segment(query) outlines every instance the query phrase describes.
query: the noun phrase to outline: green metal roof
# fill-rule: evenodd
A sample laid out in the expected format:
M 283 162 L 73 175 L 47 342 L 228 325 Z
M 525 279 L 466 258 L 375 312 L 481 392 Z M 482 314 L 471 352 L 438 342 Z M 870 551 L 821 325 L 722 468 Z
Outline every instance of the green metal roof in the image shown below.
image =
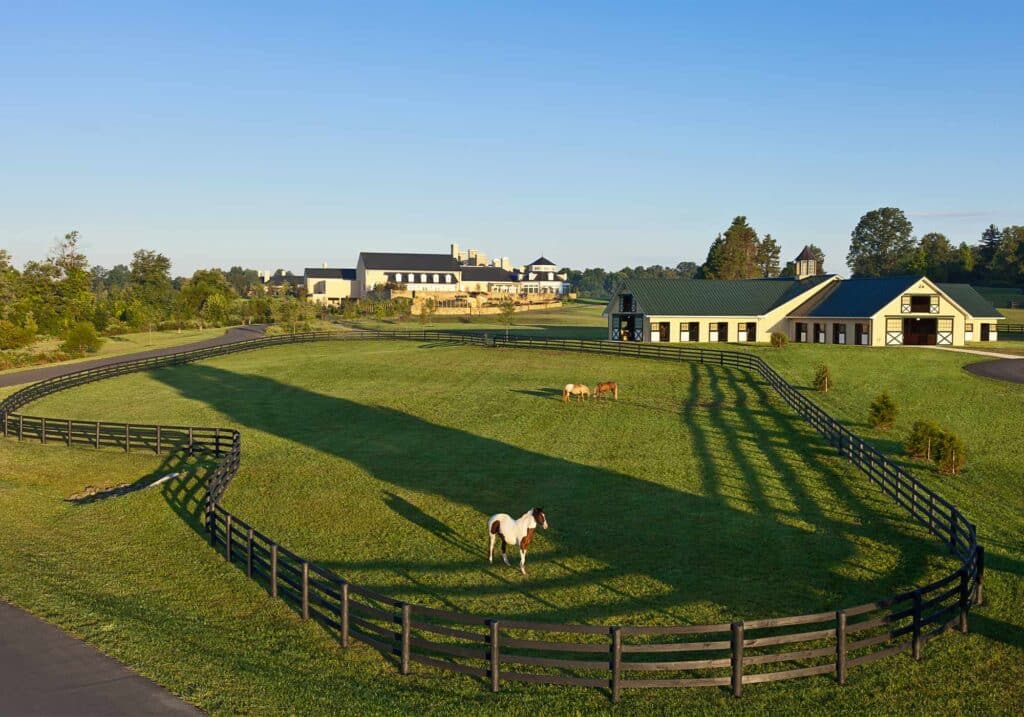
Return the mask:
M 793 312 L 800 316 L 830 318 L 866 318 L 872 316 L 919 281 L 923 277 L 915 276 L 892 276 L 890 277 L 876 277 L 856 278 L 843 280 L 821 301 L 806 311 Z
M 801 280 L 789 278 L 734 280 L 666 279 L 627 278 L 615 293 L 628 292 L 632 294 L 641 312 L 651 315 L 702 316 L 760 316 L 831 278 L 833 275 L 820 275 Z
M 1002 314 L 998 311 L 990 301 L 986 299 L 969 284 L 943 283 L 936 285 L 971 316 L 977 318 L 1004 318 Z

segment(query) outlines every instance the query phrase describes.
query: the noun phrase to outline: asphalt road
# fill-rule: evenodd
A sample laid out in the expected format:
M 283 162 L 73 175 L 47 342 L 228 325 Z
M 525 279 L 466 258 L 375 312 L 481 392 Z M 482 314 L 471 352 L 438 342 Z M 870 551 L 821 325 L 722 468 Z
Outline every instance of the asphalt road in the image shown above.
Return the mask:
M 163 688 L 55 627 L 5 602 L 0 602 L 0 713 L 6 717 L 52 716 L 83 717 L 99 716 L 110 717 L 152 715 L 186 715 L 193 717 L 204 714 Z
M 977 375 L 1017 383 L 1024 383 L 1024 358 L 1019 359 L 1000 359 L 975 363 L 964 366 L 965 370 Z
M 161 687 L 57 628 L 5 602 L 0 602 L 0 715 L 13 717 L 28 716 L 108 717 L 150 715 L 202 715 L 199 711 Z M 47 366 L 0 375 L 0 386 L 9 386 L 38 381 L 76 371 L 109 365 L 135 359 L 162 356 L 180 351 L 221 345 L 250 339 L 264 334 L 264 325 L 231 328 L 221 336 L 189 344 L 70 364 Z
M 68 364 L 44 366 L 0 375 L 0 387 L 31 383 L 77 371 L 110 365 L 132 360 L 162 356 L 182 351 L 217 346 L 255 338 L 262 336 L 266 327 L 264 324 L 229 328 L 223 335 L 197 342 L 175 346 Z

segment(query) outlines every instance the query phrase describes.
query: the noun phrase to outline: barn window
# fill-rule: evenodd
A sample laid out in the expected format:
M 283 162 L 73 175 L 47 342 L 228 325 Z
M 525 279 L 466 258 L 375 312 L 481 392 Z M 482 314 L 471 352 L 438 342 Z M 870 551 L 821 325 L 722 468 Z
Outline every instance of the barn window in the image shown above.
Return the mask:
M 398 284 L 402 282 L 402 273 L 398 273 L 396 274 L 395 275 L 395 280 Z
M 910 307 L 911 313 L 930 313 L 931 300 L 930 296 L 924 295 L 926 296 L 910 296 Z
M 425 274 L 420 274 L 420 283 L 426 283 L 427 281 L 427 275 Z

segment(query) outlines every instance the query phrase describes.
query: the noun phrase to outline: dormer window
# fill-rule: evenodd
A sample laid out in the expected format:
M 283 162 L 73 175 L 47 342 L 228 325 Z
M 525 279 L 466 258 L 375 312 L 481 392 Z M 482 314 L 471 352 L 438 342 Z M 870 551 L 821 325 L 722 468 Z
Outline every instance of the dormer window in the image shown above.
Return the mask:
M 620 295 L 620 311 L 624 313 L 632 313 L 634 310 L 634 301 L 632 295 L 628 294 Z

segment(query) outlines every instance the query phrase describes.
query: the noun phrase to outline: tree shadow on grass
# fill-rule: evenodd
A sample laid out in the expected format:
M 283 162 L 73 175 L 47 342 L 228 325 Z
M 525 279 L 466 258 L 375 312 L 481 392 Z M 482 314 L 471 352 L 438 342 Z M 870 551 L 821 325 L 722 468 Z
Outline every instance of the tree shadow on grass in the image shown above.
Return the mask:
M 725 615 L 745 618 L 818 610 L 818 587 L 828 571 L 830 590 L 848 604 L 879 598 L 920 577 L 920 567 L 901 563 L 894 572 L 882 570 L 865 580 L 834 570 L 855 557 L 856 548 L 847 529 L 804 500 L 797 499 L 801 520 L 815 522 L 814 531 L 795 525 L 758 494 L 760 465 L 751 458 L 761 448 L 761 418 L 741 418 L 740 426 L 724 419 L 691 427 L 704 495 L 695 495 L 613 471 L 560 459 L 433 423 L 396 410 L 323 395 L 260 376 L 244 375 L 205 365 L 195 364 L 157 372 L 153 375 L 188 398 L 207 403 L 241 428 L 256 429 L 353 463 L 394 488 L 439 496 L 472 509 L 480 516 L 480 523 L 450 525 L 387 490 L 384 503 L 397 515 L 458 548 L 460 553 L 473 548 L 464 536 L 480 536 L 479 578 L 469 584 L 415 586 L 419 599 L 447 604 L 513 589 L 532 600 L 528 613 L 534 619 L 569 621 L 580 618 L 580 605 L 552 603 L 546 589 L 601 585 L 603 603 L 586 605 L 586 618 L 593 619 L 650 609 L 669 611 L 682 603 L 712 603 Z M 498 510 L 522 511 L 533 505 L 545 505 L 553 527 L 542 536 L 552 548 L 543 555 L 546 562 L 566 564 L 584 556 L 591 568 L 523 581 L 488 577 L 482 540 L 484 517 Z M 472 570 L 472 559 L 434 554 L 408 562 L 406 572 Z M 332 555 L 324 564 L 344 571 L 370 567 L 385 573 L 403 571 L 401 559 L 350 560 Z M 772 439 L 805 457 L 821 450 L 783 424 Z M 725 500 L 722 473 L 738 469 L 750 492 L 745 501 Z M 841 491 L 833 492 L 844 512 L 857 514 L 870 509 Z M 631 579 L 640 576 L 664 589 L 653 597 L 647 589 L 630 590 Z M 170 499 L 179 506 L 196 500 L 180 484 Z M 790 471 L 782 454 L 768 457 L 775 471 Z M 719 404 L 724 402 L 724 388 L 711 388 Z M 793 486 L 801 481 L 793 471 L 783 480 Z M 393 592 L 384 580 L 372 588 Z M 901 535 L 901 548 L 916 539 Z

